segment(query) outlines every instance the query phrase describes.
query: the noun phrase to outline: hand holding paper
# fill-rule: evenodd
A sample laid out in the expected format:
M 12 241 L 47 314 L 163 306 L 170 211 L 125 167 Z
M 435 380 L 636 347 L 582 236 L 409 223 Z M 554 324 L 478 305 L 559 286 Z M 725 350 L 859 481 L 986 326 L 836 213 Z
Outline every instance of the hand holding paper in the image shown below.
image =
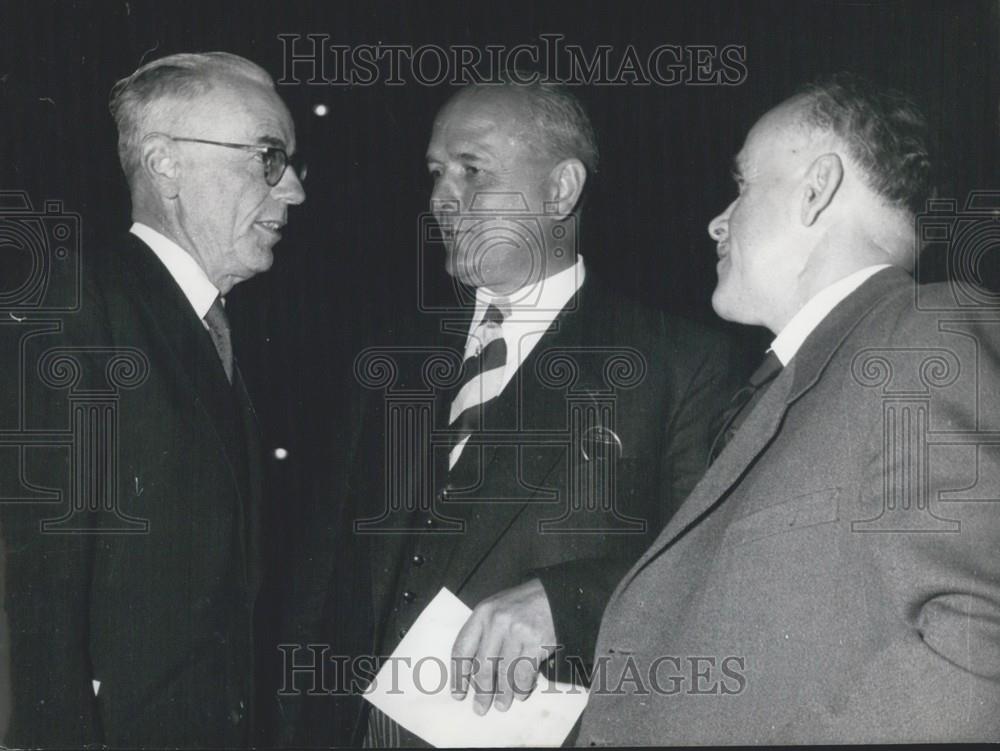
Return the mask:
M 540 667 L 552 652 L 556 637 L 551 611 L 545 591 L 538 578 L 500 593 L 478 604 L 459 633 L 452 650 L 455 698 L 464 699 L 471 685 L 475 694 L 474 707 L 477 714 L 486 714 L 492 704 L 499 712 L 508 710 L 515 696 L 523 701 L 532 693 Z
M 555 746 L 561 745 L 582 712 L 588 697 L 586 689 L 568 684 L 554 683 L 540 675 L 534 692 L 525 700 L 514 703 L 507 712 L 492 712 L 480 717 L 474 709 L 474 691 L 469 691 L 462 702 L 452 699 L 451 652 L 457 636 L 469 618 L 471 610 L 447 590 L 442 589 L 421 614 L 393 654 L 379 672 L 365 698 L 402 726 L 437 747 Z

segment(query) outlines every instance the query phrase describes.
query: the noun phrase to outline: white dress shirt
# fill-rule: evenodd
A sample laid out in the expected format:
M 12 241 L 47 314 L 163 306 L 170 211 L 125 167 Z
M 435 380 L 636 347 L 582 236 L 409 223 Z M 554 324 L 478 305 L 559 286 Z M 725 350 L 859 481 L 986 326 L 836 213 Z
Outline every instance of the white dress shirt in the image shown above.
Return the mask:
M 220 293 L 208 278 L 204 271 L 190 254 L 170 239 L 144 224 L 135 221 L 129 231 L 147 244 L 164 266 L 181 289 L 196 314 L 206 327 L 204 317 Z
M 576 293 L 584 281 L 585 271 L 582 255 L 575 265 L 512 293 L 500 296 L 484 288 L 476 288 L 476 307 L 471 321 L 464 355 L 465 359 L 475 355 L 480 345 L 476 332 L 490 304 L 510 311 L 501 326 L 507 352 L 506 364 L 501 389 L 507 385 L 556 317 Z
M 501 331 L 506 347 L 506 363 L 498 394 L 506 387 L 557 316 L 576 293 L 584 281 L 585 269 L 582 256 L 579 256 L 575 265 L 544 279 L 503 296 L 497 295 L 485 288 L 476 288 L 476 307 L 470 325 L 464 355 L 464 360 L 477 355 L 483 345 L 476 333 L 485 315 L 487 309 L 492 303 L 505 312 L 509 310 L 501 325 Z M 469 438 L 465 436 L 449 453 L 449 469 L 456 464 Z
M 808 336 L 827 316 L 836 306 L 868 279 L 882 269 L 888 268 L 890 264 L 880 264 L 863 268 L 831 284 L 812 297 L 793 317 L 772 342 L 771 347 L 783 366 L 787 366 Z

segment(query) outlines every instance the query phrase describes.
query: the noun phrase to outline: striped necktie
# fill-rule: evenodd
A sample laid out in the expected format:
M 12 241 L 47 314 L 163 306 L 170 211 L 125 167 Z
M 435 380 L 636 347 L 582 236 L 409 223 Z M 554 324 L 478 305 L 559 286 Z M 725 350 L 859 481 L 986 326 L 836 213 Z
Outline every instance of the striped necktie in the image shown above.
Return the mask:
M 455 465 L 469 436 L 481 427 L 483 408 L 498 396 L 502 389 L 507 356 L 507 350 L 502 331 L 502 325 L 505 315 L 496 305 L 490 304 L 487 309 L 482 321 L 473 333 L 478 351 L 463 363 L 460 385 L 451 404 L 448 426 L 456 430 L 455 445 L 449 456 L 449 470 Z

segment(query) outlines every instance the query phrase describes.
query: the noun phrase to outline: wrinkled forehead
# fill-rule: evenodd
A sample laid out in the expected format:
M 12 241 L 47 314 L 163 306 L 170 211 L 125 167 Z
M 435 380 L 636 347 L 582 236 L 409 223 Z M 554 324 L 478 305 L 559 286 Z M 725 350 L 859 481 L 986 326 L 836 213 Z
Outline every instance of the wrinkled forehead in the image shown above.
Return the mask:
M 281 146 L 292 152 L 295 145 L 294 125 L 288 109 L 272 87 L 248 77 L 228 76 L 219 76 L 211 79 L 212 87 L 192 102 L 183 115 L 187 129 L 195 128 L 199 130 L 198 137 Z
M 456 94 L 439 112 L 434 123 L 434 137 L 449 140 L 462 140 L 495 139 L 508 142 L 511 146 L 522 144 L 529 145 L 536 140 L 537 136 L 524 95 L 516 90 L 508 87 L 470 87 Z

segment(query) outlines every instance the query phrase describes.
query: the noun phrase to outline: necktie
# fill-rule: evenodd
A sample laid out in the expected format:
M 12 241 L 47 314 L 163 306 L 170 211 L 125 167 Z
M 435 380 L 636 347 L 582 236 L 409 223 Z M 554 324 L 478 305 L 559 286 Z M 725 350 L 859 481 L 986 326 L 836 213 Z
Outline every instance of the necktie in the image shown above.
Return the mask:
M 501 327 L 505 314 L 496 306 L 491 304 L 473 335 L 477 341 L 478 352 L 463 363 L 460 385 L 452 402 L 449 417 L 449 427 L 457 428 L 456 443 L 449 457 L 449 469 L 454 466 L 468 437 L 481 425 L 482 411 L 485 405 L 497 397 L 502 389 L 507 356 L 506 346 Z
M 774 351 L 769 349 L 764 360 L 751 376 L 747 385 L 741 388 L 732 398 L 729 406 L 723 414 L 721 421 L 722 426 L 713 442 L 709 456 L 709 465 L 715 461 L 764 393 L 767 387 L 779 374 L 783 366 Z
M 204 317 L 217 352 L 229 382 L 233 383 L 233 357 L 230 328 L 227 316 L 220 296 L 216 298 L 212 305 Z

